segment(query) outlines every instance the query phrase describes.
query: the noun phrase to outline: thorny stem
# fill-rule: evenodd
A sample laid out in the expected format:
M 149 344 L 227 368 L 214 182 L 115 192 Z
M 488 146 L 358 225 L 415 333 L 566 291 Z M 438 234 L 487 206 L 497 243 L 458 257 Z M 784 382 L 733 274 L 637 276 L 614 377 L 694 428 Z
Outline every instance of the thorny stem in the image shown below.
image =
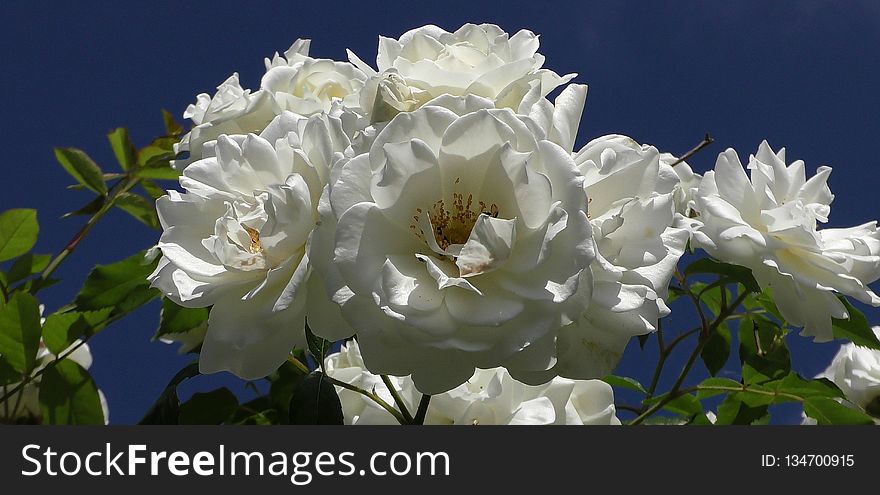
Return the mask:
M 685 161 L 700 151 L 714 142 L 714 140 L 709 133 L 706 133 L 702 141 L 696 146 L 692 149 L 687 152 L 674 162 L 669 165 L 673 167 Z

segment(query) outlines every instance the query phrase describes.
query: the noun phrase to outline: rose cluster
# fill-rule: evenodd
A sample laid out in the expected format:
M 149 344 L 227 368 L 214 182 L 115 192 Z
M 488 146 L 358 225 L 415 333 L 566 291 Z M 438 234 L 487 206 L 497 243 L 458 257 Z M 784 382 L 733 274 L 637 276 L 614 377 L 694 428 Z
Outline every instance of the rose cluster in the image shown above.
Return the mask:
M 156 203 L 163 231 L 158 246 L 163 256 L 150 281 L 169 298 L 183 307 L 212 307 L 200 353 L 201 372 L 229 371 L 247 380 L 263 377 L 277 369 L 295 348 L 306 348 L 305 328 L 333 342 L 357 337 L 328 359 L 327 372 L 342 381 L 370 386 L 382 375 L 390 375 L 398 391 L 415 405 L 419 393 L 435 395 L 426 419 L 436 423 L 616 423 L 611 388 L 596 380 L 612 372 L 631 338 L 653 332 L 666 314 L 669 283 L 689 242 L 719 260 L 749 267 L 761 285 L 770 287 L 786 320 L 821 340 L 830 338 L 830 320 L 847 316 L 837 292 L 877 306 L 880 300 L 866 285 L 880 277 L 880 236 L 875 223 L 844 229 L 816 229 L 829 213 L 828 167 L 807 181 L 803 161 L 786 165 L 784 152 L 774 153 L 765 142 L 749 161 L 750 179 L 732 149 L 722 153 L 714 170 L 701 177 L 676 157 L 622 135 L 599 136 L 577 150 L 575 145 L 588 87 L 544 67 L 537 34 L 524 30 L 511 35 L 496 26 L 467 24 L 453 32 L 427 25 L 394 38 L 380 37 L 375 68 L 349 51 L 347 62 L 311 57 L 308 39 L 269 59 L 258 90 L 243 89 L 235 73 L 211 95 L 202 93 L 183 115 L 194 124 L 176 148 L 181 191 L 170 191 Z M 382 410 L 340 390 L 348 423 L 387 422 Z

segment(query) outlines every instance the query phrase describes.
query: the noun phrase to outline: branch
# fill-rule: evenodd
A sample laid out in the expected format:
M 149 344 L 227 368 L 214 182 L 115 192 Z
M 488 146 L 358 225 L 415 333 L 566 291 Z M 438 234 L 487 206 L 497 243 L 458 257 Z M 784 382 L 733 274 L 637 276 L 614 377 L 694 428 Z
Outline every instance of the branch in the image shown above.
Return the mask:
M 692 149 L 687 152 L 674 162 L 670 164 L 671 168 L 685 161 L 700 151 L 714 142 L 714 140 L 709 133 L 706 133 L 702 141 L 696 146 Z

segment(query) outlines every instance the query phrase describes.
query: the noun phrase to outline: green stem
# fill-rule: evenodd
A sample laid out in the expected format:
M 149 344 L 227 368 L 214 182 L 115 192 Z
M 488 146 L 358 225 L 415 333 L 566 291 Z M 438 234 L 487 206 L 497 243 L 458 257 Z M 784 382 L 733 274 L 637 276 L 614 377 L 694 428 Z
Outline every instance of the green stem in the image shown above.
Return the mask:
M 431 395 L 423 394 L 420 401 L 416 414 L 413 420 L 413 424 L 419 425 L 423 425 L 424 423 L 427 412 L 431 398 Z
M 705 320 L 701 326 L 702 331 L 697 345 L 689 357 L 681 372 L 667 395 L 647 409 L 629 423 L 631 425 L 638 425 L 665 406 L 665 405 L 688 392 L 686 391 L 681 391 L 681 387 L 686 379 L 689 373 L 713 332 L 727 319 L 744 300 L 748 296 L 748 291 L 742 291 L 731 305 L 724 308 L 710 325 L 706 325 Z M 689 288 L 687 293 L 692 294 Z M 695 302 L 699 305 L 699 299 Z
M 405 402 L 387 375 L 380 375 L 383 382 L 386 386 L 399 409 L 408 424 L 413 424 L 414 419 L 407 407 Z
M 113 208 L 118 197 L 122 194 L 127 192 L 136 186 L 141 179 L 134 175 L 126 175 L 125 178 L 114 184 L 108 193 L 107 199 L 99 210 L 93 214 L 82 228 L 70 239 L 61 252 L 56 255 L 50 262 L 40 276 L 39 281 L 44 283 L 54 273 L 61 264 L 78 246 L 95 225 Z M 35 295 L 44 285 L 43 283 L 36 283 L 32 286 L 31 293 Z
M 6 403 L 11 396 L 22 389 L 28 384 L 44 373 L 49 369 L 55 367 L 57 363 L 65 359 L 88 342 L 98 331 L 94 332 L 84 336 L 81 340 L 64 351 L 38 371 L 27 376 L 8 392 L 4 390 L 4 394 L 0 399 L 0 403 Z M 108 318 L 103 322 L 95 327 L 101 329 L 117 321 L 128 314 L 127 312 L 114 315 Z
M 360 394 L 372 400 L 392 415 L 401 425 L 410 424 L 411 420 L 403 416 L 403 414 L 385 401 L 383 399 L 373 392 L 367 391 L 355 386 L 336 379 L 326 374 L 325 377 L 334 385 Z

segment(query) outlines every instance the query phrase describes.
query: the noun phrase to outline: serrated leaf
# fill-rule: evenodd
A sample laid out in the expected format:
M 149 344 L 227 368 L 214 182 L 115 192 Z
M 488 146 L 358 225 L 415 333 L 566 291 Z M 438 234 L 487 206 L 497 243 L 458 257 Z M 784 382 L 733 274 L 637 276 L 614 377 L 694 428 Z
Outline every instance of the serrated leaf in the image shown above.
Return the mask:
M 163 120 L 166 132 L 168 135 L 175 136 L 179 135 L 183 133 L 183 128 L 174 118 L 171 113 L 164 109 L 162 109 Z
M 183 382 L 188 379 L 199 375 L 199 366 L 197 361 L 188 365 L 178 372 L 170 381 L 158 398 L 138 424 L 146 425 L 177 424 L 180 410 L 179 398 L 177 394 L 177 387 Z
M 307 322 L 304 329 L 305 330 L 308 348 L 310 353 L 318 363 L 320 368 L 323 369 L 324 364 L 323 362 L 325 357 L 330 350 L 333 343 L 315 335 L 311 330 Z
M 612 375 L 609 375 L 603 378 L 603 381 L 610 385 L 636 391 L 647 395 L 647 390 L 635 379 L 628 377 Z
M 154 204 L 138 194 L 127 192 L 118 195 L 114 204 L 121 209 L 142 223 L 155 230 L 161 230 L 159 219 Z
M 685 268 L 684 272 L 685 276 L 701 273 L 706 274 L 717 274 L 726 277 L 732 281 L 740 283 L 748 290 L 756 293 L 761 291 L 760 287 L 752 274 L 751 270 L 742 266 L 724 263 L 708 258 L 702 258 L 695 261 Z
M 71 425 L 104 424 L 105 420 L 97 388 L 89 373 L 73 360 L 65 359 L 46 369 L 42 375 L 40 385 L 39 398 L 44 424 L 67 424 Z
M 107 195 L 107 187 L 103 177 L 103 173 L 100 168 L 84 151 L 74 148 L 55 148 L 55 155 L 57 160 L 68 173 L 81 184 L 87 188 L 100 195 Z
M 137 149 L 131 141 L 127 128 L 118 128 L 108 134 L 108 139 L 114 154 L 121 168 L 126 171 L 137 165 Z
M 730 331 L 726 323 L 721 323 L 710 336 L 701 353 L 701 357 L 710 374 L 714 376 L 723 368 L 729 359 L 731 347 L 731 336 Z
M 61 219 L 73 216 L 84 215 L 92 215 L 98 212 L 105 204 L 107 200 L 106 196 L 96 196 L 96 197 L 75 211 L 68 212 L 62 215 Z
M 75 301 L 78 308 L 82 310 L 97 310 L 109 307 L 114 308 L 114 313 L 127 313 L 143 305 L 159 295 L 158 291 L 151 288 L 147 278 L 154 270 L 158 261 L 157 259 L 145 264 L 145 252 L 142 251 L 128 258 L 109 265 L 98 265 L 89 274 Z
M 186 402 L 180 406 L 179 419 L 179 424 L 187 425 L 219 425 L 228 421 L 236 411 L 239 405 L 236 397 L 226 386 L 209 392 L 196 393 Z
M 26 292 L 15 292 L 5 304 L 0 307 L 0 355 L 4 356 L 10 365 L 22 375 L 29 375 L 35 368 L 41 333 L 39 304 L 35 298 Z
M 0 214 L 0 262 L 6 261 L 25 254 L 33 247 L 37 240 L 39 229 L 36 210 L 30 209 L 9 209 Z
M 335 424 L 339 425 L 344 424 L 344 420 L 341 403 L 334 386 L 327 380 L 322 372 L 316 370 L 307 375 L 297 388 L 292 396 L 289 409 L 290 413 L 290 424 L 299 425 Z
M 852 305 L 845 296 L 839 296 L 839 300 L 844 304 L 849 315 L 849 319 L 838 319 L 832 318 L 833 330 L 834 337 L 840 339 L 846 339 L 859 346 L 876 350 L 880 350 L 880 341 L 874 333 L 864 314 Z
M 52 257 L 49 255 L 43 255 L 28 253 L 17 258 L 11 267 L 7 276 L 7 285 L 12 284 L 31 276 L 42 272 L 48 265 Z
M 158 338 L 170 334 L 185 333 L 200 327 L 207 322 L 210 311 L 208 308 L 186 308 L 178 305 L 169 299 L 165 298 L 162 302 L 162 309 L 160 315 L 160 326 L 156 333 L 154 338 Z
M 42 330 L 44 343 L 51 353 L 57 355 L 71 346 L 78 338 L 92 335 L 100 330 L 112 312 L 112 308 L 106 308 L 97 311 L 83 312 L 72 311 L 63 313 L 55 313 L 46 317 Z
M 874 421 L 872 417 L 858 410 L 846 406 L 833 399 L 822 397 L 812 397 L 804 402 L 804 411 L 806 415 L 816 420 L 819 425 L 873 425 Z

